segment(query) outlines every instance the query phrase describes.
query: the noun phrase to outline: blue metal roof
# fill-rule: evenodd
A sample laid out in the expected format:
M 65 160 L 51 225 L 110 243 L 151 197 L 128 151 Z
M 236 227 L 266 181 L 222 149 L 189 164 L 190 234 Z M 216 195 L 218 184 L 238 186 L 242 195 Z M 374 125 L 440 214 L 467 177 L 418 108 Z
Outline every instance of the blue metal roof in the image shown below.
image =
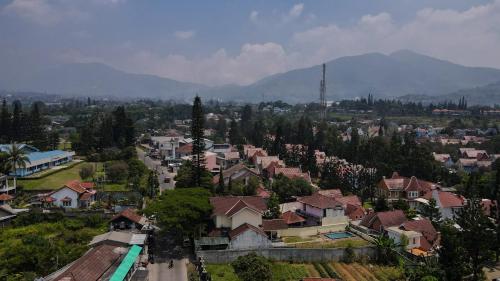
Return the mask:
M 36 161 L 44 159 L 50 159 L 58 157 L 65 157 L 66 153 L 65 151 L 59 150 L 52 150 L 54 151 L 37 152 L 33 152 L 26 155 L 29 159 L 31 161 Z

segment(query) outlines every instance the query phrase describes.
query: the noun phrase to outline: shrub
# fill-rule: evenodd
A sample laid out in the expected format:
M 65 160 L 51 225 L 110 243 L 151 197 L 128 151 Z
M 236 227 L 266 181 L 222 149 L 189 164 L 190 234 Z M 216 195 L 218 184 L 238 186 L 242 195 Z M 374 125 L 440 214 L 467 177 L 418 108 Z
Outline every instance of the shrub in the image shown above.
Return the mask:
M 251 281 L 255 280 L 264 281 L 268 281 L 272 280 L 271 262 L 265 258 L 254 253 L 249 254 L 244 256 L 238 257 L 236 261 L 232 262 L 231 264 L 235 272 L 242 281 Z
M 127 179 L 128 175 L 128 164 L 122 161 L 114 161 L 116 162 L 111 162 L 106 168 L 106 174 L 109 180 L 114 183 L 117 183 Z
M 95 175 L 95 170 L 93 165 L 91 164 L 83 164 L 80 169 L 79 174 L 82 179 L 87 179 L 93 177 L 94 173 Z

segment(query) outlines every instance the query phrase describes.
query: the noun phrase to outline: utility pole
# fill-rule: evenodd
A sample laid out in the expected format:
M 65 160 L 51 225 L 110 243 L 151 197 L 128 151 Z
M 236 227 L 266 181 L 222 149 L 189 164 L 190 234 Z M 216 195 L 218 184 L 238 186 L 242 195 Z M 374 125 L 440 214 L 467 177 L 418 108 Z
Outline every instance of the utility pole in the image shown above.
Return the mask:
M 326 117 L 326 111 L 327 107 L 326 100 L 326 64 L 323 64 L 322 67 L 322 79 L 320 82 L 320 114 L 322 119 L 325 119 Z

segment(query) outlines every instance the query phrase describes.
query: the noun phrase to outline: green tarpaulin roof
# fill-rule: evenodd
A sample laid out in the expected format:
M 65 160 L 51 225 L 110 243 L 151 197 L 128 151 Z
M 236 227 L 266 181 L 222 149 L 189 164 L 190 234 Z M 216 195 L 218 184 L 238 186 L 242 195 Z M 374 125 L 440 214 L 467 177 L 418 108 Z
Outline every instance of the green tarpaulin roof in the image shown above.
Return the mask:
M 135 245 L 133 245 L 130 249 L 125 257 L 117 269 L 113 274 L 110 280 L 111 281 L 123 281 L 125 278 L 130 269 L 139 255 L 142 249 L 142 247 Z

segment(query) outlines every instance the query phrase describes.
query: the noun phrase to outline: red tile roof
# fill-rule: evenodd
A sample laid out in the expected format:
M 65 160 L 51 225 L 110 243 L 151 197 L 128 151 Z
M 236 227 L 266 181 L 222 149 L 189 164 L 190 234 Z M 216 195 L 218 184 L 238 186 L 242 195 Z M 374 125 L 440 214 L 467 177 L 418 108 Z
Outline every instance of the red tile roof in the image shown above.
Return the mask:
M 0 201 L 8 201 L 14 199 L 14 197 L 6 193 L 2 193 L 4 194 L 0 194 Z
M 239 200 L 233 207 L 226 212 L 226 214 L 229 218 L 230 217 L 237 213 L 241 210 L 245 208 L 251 209 L 252 210 L 258 213 L 263 213 L 263 211 L 257 208 L 250 204 L 249 204 L 242 200 Z
M 228 215 L 229 210 L 233 214 L 245 207 L 249 207 L 263 213 L 267 209 L 267 205 L 263 198 L 258 196 L 220 196 L 218 197 L 211 197 L 210 202 L 213 207 L 212 215 Z M 237 208 L 233 208 L 233 207 L 238 204 Z M 241 201 L 243 203 L 238 203 Z
M 87 193 L 82 194 L 79 199 L 83 201 L 87 201 L 91 199 L 91 196 L 94 194 L 90 193 L 87 192 Z
M 230 239 L 233 239 L 238 236 L 242 234 L 248 230 L 251 230 L 263 236 L 267 237 L 266 233 L 261 229 L 247 223 L 245 223 L 230 231 L 229 234 Z
M 54 281 L 95 281 L 99 280 L 113 265 L 118 265 L 121 255 L 116 246 L 108 245 L 100 245 L 100 246 L 93 248 L 78 259 L 66 270 L 55 278 Z
M 385 228 L 392 226 L 398 226 L 407 220 L 406 216 L 402 210 L 393 210 L 395 211 L 378 212 L 369 214 L 364 217 L 360 223 L 363 226 L 370 228 L 372 228 L 374 222 L 378 219 L 381 225 Z
M 461 207 L 465 206 L 466 202 L 464 197 L 451 192 L 439 191 L 439 200 L 443 208 L 460 207 Z
M 298 201 L 311 206 L 322 209 L 333 208 L 338 207 L 342 207 L 342 203 L 333 198 L 319 194 L 320 193 L 318 193 L 311 194 L 313 195 L 298 198 L 297 202 Z
M 176 149 L 176 153 L 189 154 L 191 154 L 193 149 L 193 145 L 191 142 L 190 144 L 186 144 Z
M 282 218 L 287 225 L 291 224 L 300 223 L 306 221 L 304 218 L 294 212 L 290 211 L 287 211 L 281 215 Z
M 320 190 L 317 192 L 323 195 L 335 198 L 343 197 L 342 193 L 340 189 L 323 189 L 325 190 Z
M 311 181 L 309 174 L 307 173 L 302 172 L 300 168 L 292 167 L 276 167 L 274 170 L 274 174 L 277 175 L 282 174 L 287 177 L 291 179 L 301 178 L 309 182 Z
M 256 195 L 260 197 L 265 198 L 265 199 L 270 197 L 271 196 L 269 192 L 265 189 L 263 187 L 259 186 L 256 191 Z
M 87 191 L 81 184 L 82 183 L 78 180 L 73 180 L 71 181 L 66 183 L 65 186 L 78 193 L 83 193 Z
M 142 224 L 144 220 L 144 217 L 141 216 L 131 209 L 125 209 L 116 215 L 110 220 L 113 221 L 121 217 L 124 217 L 136 223 Z
M 378 183 L 378 187 L 381 188 L 391 190 L 412 191 L 416 191 L 427 192 L 431 190 L 435 187 L 439 186 L 438 184 L 431 182 L 423 180 L 418 179 L 414 177 L 409 178 L 400 176 L 397 172 L 394 172 L 391 178 L 384 178 Z
M 402 224 L 400 228 L 401 228 L 407 231 L 414 231 L 422 234 L 424 239 L 421 239 L 420 244 L 422 245 L 419 247 L 426 251 L 428 251 L 434 247 L 438 241 L 438 234 L 436 230 L 432 224 L 429 219 L 421 219 L 417 220 L 408 221 Z
M 263 220 L 262 223 L 262 227 L 264 231 L 273 231 L 277 230 L 286 229 L 288 228 L 288 226 L 283 219 L 271 219 L 269 220 Z
M 345 213 L 345 215 L 349 217 L 349 219 L 354 220 L 358 220 L 363 218 L 366 212 L 362 206 L 350 204 L 346 204 Z

